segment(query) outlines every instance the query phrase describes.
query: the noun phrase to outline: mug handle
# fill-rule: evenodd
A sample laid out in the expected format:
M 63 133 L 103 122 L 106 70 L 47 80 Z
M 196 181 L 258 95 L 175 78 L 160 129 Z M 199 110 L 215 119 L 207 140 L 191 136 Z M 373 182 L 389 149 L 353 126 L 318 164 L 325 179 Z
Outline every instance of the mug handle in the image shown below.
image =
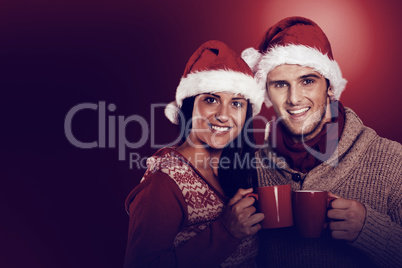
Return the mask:
M 329 197 L 328 195 L 327 200 L 327 208 L 329 208 L 331 203 L 333 203 L 331 202 L 337 199 L 337 197 Z
M 256 201 L 258 201 L 258 194 L 254 193 L 249 193 L 245 195 L 244 198 L 247 197 L 251 197 L 255 198 Z
M 336 201 L 337 197 L 329 197 L 328 195 L 327 200 L 327 212 L 330 207 L 330 205 L 335 199 Z M 328 226 L 329 220 L 327 216 L 325 218 L 325 222 L 323 228 L 324 229 L 326 229 Z

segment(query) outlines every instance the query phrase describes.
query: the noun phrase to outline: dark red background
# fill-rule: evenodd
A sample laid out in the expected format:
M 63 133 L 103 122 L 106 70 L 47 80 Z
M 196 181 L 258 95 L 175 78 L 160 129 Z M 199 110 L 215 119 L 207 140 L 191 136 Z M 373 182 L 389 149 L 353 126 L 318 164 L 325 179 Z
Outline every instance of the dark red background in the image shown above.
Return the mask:
M 400 89 L 402 36 L 399 1 L 236 1 L 230 0 L 176 1 L 88 1 L 2 1 L 0 6 L 0 84 L 3 95 L 0 107 L 1 121 L 0 212 L 0 267 L 122 267 L 125 248 L 128 218 L 124 210 L 124 199 L 142 176 L 144 169 L 130 169 L 128 161 L 118 161 L 117 149 L 79 149 L 69 143 L 64 134 L 64 119 L 69 109 L 82 102 L 116 104 L 117 110 L 107 115 L 123 116 L 140 115 L 150 122 L 150 104 L 171 102 L 185 64 L 192 53 L 202 42 L 212 39 L 222 40 L 239 52 L 255 43 L 267 27 L 289 15 L 301 15 L 313 19 L 324 29 L 332 43 L 335 57 L 349 83 L 341 99 L 345 106 L 353 108 L 360 116 L 365 124 L 373 128 L 382 136 L 402 142 L 400 119 L 402 94 Z M 88 111 L 80 114 L 73 123 L 73 133 L 83 141 L 96 140 L 98 124 L 96 112 Z M 156 141 L 161 144 L 172 140 L 177 136 L 175 127 L 170 124 L 159 108 L 156 113 Z M 138 125 L 132 124 L 127 127 L 127 138 L 133 142 L 142 137 Z M 137 150 L 129 149 L 126 154 L 136 152 L 143 157 L 151 155 L 155 150 L 149 142 Z M 270 118 L 272 111 L 264 109 L 263 114 Z M 256 138 L 261 142 L 261 134 Z

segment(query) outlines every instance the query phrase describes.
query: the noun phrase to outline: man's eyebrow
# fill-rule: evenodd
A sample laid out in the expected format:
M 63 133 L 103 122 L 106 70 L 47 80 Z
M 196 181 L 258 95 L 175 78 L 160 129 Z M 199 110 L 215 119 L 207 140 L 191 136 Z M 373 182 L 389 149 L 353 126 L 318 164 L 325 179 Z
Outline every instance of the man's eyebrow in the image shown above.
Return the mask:
M 311 73 L 309 74 L 307 74 L 299 77 L 299 79 L 312 78 L 312 77 L 315 78 L 319 79 L 323 76 L 316 75 L 318 74 Z
M 285 80 L 271 80 L 267 83 L 270 85 L 274 84 L 289 83 Z
M 246 100 L 246 98 L 244 97 L 233 97 L 232 100 Z

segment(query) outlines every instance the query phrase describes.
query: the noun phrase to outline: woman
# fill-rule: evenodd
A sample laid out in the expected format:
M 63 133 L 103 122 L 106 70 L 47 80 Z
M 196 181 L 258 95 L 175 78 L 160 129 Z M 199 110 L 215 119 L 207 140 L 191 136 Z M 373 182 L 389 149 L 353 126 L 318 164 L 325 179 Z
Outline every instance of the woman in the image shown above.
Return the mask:
M 253 197 L 243 197 L 253 189 L 238 189 L 247 186 L 247 179 L 250 175 L 249 154 L 253 155 L 251 131 L 246 131 L 251 125 L 252 115 L 259 113 L 265 92 L 256 85 L 251 71 L 244 61 L 222 42 L 210 41 L 203 44 L 190 58 L 176 93 L 176 101 L 166 107 L 165 114 L 174 123 L 180 125 L 184 140 L 180 146 L 173 148 L 163 148 L 147 161 L 148 168 L 140 184 L 131 192 L 126 201 L 126 208 L 130 216 L 128 240 L 125 263 L 125 267 L 205 267 L 232 266 L 252 267 L 257 250 L 256 233 L 261 228 L 258 223 L 265 217 L 260 213 L 255 213 Z

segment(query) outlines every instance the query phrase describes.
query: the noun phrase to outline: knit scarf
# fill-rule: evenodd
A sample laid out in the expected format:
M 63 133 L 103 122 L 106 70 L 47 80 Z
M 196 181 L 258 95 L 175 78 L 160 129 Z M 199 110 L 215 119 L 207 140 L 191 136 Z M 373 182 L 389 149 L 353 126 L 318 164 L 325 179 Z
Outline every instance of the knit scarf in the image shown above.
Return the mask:
M 329 159 L 332 154 L 335 150 L 337 146 L 344 127 L 345 117 L 345 110 L 342 104 L 338 101 L 335 101 L 330 104 L 331 113 L 332 117 L 331 121 L 324 124 L 321 131 L 313 138 L 307 141 L 295 142 L 291 139 L 282 123 L 278 124 L 274 123 L 270 125 L 270 129 L 269 142 L 276 153 L 280 156 L 284 157 L 291 168 L 302 173 L 306 173 L 323 162 Z M 273 142 L 274 130 L 276 133 L 276 141 Z M 273 126 L 277 124 L 277 128 Z M 309 148 L 307 151 L 306 147 Z

